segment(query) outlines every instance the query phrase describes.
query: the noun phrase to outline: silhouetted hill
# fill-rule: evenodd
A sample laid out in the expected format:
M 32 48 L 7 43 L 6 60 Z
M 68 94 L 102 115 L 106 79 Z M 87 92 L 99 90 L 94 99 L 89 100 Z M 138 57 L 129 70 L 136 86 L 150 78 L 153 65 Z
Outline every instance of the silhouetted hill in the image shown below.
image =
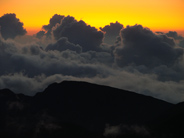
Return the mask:
M 172 138 L 176 137 L 179 138 L 183 138 L 184 136 L 184 102 L 180 103 L 175 105 L 166 112 L 159 117 L 155 123 L 155 128 L 153 129 L 155 129 L 157 133 L 159 133 L 160 136 L 163 136 L 167 134 L 167 138 Z
M 168 103 L 148 96 L 144 96 L 139 94 L 127 91 L 104 86 L 97 85 L 84 82 L 66 82 L 66 81 L 59 84 L 56 83 L 51 85 L 42 93 L 36 94 L 37 101 L 43 101 L 40 104 L 54 112 L 61 113 L 61 111 L 67 112 L 66 118 L 68 114 L 72 115 L 69 119 L 74 115 L 79 122 L 84 121 L 85 124 L 87 122 L 92 123 L 99 122 L 114 124 L 124 123 L 129 124 L 135 123 L 138 124 L 142 124 L 147 122 L 161 114 L 163 111 L 168 109 L 172 105 Z M 60 108 L 62 109 L 58 109 L 58 105 Z
M 151 137 L 153 135 L 159 137 L 158 133 L 164 133 L 168 131 L 156 125 L 164 125 L 173 119 L 172 125 L 174 121 L 179 116 L 174 114 L 175 110 L 178 110 L 178 114 L 182 113 L 183 115 L 184 112 L 180 112 L 180 109 L 175 108 L 176 106 L 170 103 L 147 96 L 128 91 L 118 89 L 110 87 L 93 84 L 85 82 L 68 81 L 64 81 L 61 83 L 55 83 L 50 85 L 42 92 L 38 93 L 32 97 L 26 96 L 22 94 L 15 94 L 8 89 L 0 90 L 0 137 L 20 137 L 33 138 L 50 137 L 54 138 L 59 137 L 72 138 L 76 137 L 85 138 L 108 137 Z M 162 120 L 163 116 L 169 115 L 173 114 L 176 118 L 168 117 Z M 181 111 L 184 110 L 182 105 Z

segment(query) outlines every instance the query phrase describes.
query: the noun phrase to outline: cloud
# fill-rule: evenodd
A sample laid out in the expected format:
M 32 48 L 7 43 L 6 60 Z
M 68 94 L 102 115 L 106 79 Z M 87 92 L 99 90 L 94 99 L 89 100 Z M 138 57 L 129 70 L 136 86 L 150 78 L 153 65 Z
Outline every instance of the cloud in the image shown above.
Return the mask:
M 150 137 L 150 133 L 144 126 L 132 125 L 128 126 L 130 125 L 126 125 L 110 126 L 108 123 L 108 126 L 107 124 L 103 135 L 106 137 L 110 138 L 113 137 L 111 138 L 118 137 Z
M 26 30 L 23 27 L 23 23 L 21 22 L 20 21 L 18 18 L 17 19 L 15 14 L 6 14 L 1 17 L 0 18 L 0 32 L 3 38 L 6 39 L 10 38 L 14 38 L 19 35 L 24 35 L 26 34 Z
M 180 47 L 184 48 L 184 39 L 180 41 L 179 44 Z
M 116 136 L 120 135 L 121 131 L 121 130 L 120 126 L 112 126 L 106 125 L 106 127 L 103 135 L 106 137 L 109 136 Z
M 122 39 L 121 46 L 116 48 L 114 52 L 117 64 L 121 67 L 126 66 L 131 64 L 140 65 L 144 65 L 151 68 L 157 66 L 162 65 L 171 66 L 176 63 L 183 54 L 183 49 L 175 47 L 175 43 L 173 39 L 171 39 L 164 35 L 155 35 L 152 31 L 147 28 L 144 28 L 140 25 L 137 25 L 133 26 L 128 26 L 124 29 L 122 30 L 120 34 Z
M 5 40 L 0 36 L 0 88 L 8 88 L 17 93 L 23 93 L 27 95 L 33 95 L 37 92 L 42 91 L 50 84 L 54 82 L 60 82 L 64 80 L 70 80 L 85 81 L 114 87 L 124 89 L 151 96 L 171 102 L 176 103 L 184 100 L 184 87 L 183 83 L 184 79 L 184 67 L 183 48 L 176 45 L 175 40 L 168 37 L 164 34 L 155 34 L 147 28 L 143 28 L 141 25 L 129 26 L 121 30 L 120 35 L 115 43 L 113 47 L 111 47 L 101 43 L 103 38 L 103 33 L 81 21 L 78 21 L 69 16 L 62 19 L 60 23 L 51 28 L 54 31 L 59 31 L 55 35 L 59 38 L 55 40 L 48 38 L 44 35 L 42 39 L 37 39 L 36 36 L 29 37 L 25 36 L 17 37 L 13 40 L 9 39 Z
M 184 38 L 183 37 L 179 35 L 178 34 L 176 31 L 168 31 L 170 32 L 166 33 L 167 36 L 175 39 L 176 40 Z
M 15 73 L 24 72 L 27 76 L 32 77 L 42 74 L 48 75 L 59 74 L 69 75 L 76 76 L 94 76 L 98 74 L 103 74 L 105 66 L 104 64 L 107 63 L 108 64 L 113 61 L 110 54 L 103 52 L 98 53 L 92 52 L 82 53 L 80 54 L 76 53 L 76 51 L 80 53 L 81 48 L 80 47 L 68 42 L 66 38 L 62 38 L 55 44 L 51 44 L 46 48 L 47 50 L 46 51 L 37 44 L 25 45 L 27 46 L 23 47 L 20 46 L 15 43 L 1 40 L 1 46 L 0 44 L 1 49 L 0 54 L 1 59 L 7 59 L 5 60 L 0 60 L 0 65 L 1 63 L 2 67 L 0 70 L 0 75 L 6 74 L 10 74 Z M 57 45 L 61 46 L 64 49 L 58 49 Z M 55 48 L 56 45 L 56 50 L 51 50 L 48 48 Z M 105 63 L 102 65 L 100 65 L 102 61 L 103 62 Z
M 48 136 L 48 134 L 52 134 L 58 131 L 61 131 L 62 129 L 61 125 L 58 125 L 57 122 L 58 120 L 52 116 L 47 113 L 47 111 L 42 111 L 38 117 L 39 118 L 35 125 L 35 132 L 34 132 L 37 137 L 40 137 L 39 135 L 41 134 L 39 133 L 44 133 L 45 135 L 45 132 Z
M 36 37 L 40 39 L 45 35 L 45 31 L 39 31 L 36 35 Z
M 50 50 L 54 50 L 63 51 L 69 49 L 67 50 L 77 51 L 75 52 L 80 53 L 82 50 L 81 46 L 73 44 L 74 43 L 70 43 L 66 37 L 63 37 L 61 38 L 55 43 L 54 44 L 50 44 L 46 47 L 46 51 Z
M 154 33 L 157 33 L 155 34 L 163 35 L 166 33 L 158 31 Z
M 37 76 L 31 77 L 29 77 L 21 73 L 13 73 L 15 74 L 5 75 L 1 75 L 0 80 L 0 88 L 8 88 L 15 92 L 16 93 L 23 93 L 23 94 L 32 96 L 36 94 L 38 92 L 42 91 L 49 85 L 54 82 L 58 82 L 62 81 L 66 79 L 71 79 L 74 77 L 59 75 L 61 74 L 56 74 L 49 76 L 47 76 L 43 74 Z
M 180 101 L 182 101 L 184 94 L 183 92 L 184 88 L 183 83 L 184 81 L 182 80 L 178 82 L 172 81 L 159 81 L 156 74 L 151 74 L 141 73 L 135 70 L 135 72 L 131 72 L 121 69 L 123 70 L 119 70 L 115 69 L 116 70 L 110 70 L 113 72 L 107 76 L 103 77 L 99 77 L 97 76 L 93 78 L 82 78 L 83 81 L 87 81 L 93 83 L 94 83 L 111 86 L 114 87 L 127 90 L 136 92 L 142 94 L 155 97 L 156 98 L 160 99 L 174 103 L 176 103 Z
M 65 17 L 62 15 L 55 14 L 55 16 L 54 14 L 50 20 L 48 25 L 44 25 L 43 28 L 47 31 L 51 30 L 56 24 L 61 22 L 61 20 Z
M 54 82 L 60 82 L 64 80 L 68 80 L 85 81 L 98 84 L 111 86 L 117 88 L 124 89 L 136 92 L 142 94 L 151 96 L 168 101 L 173 103 L 177 103 L 178 102 L 183 101 L 183 95 L 184 97 L 183 89 L 184 91 L 183 81 L 177 82 L 171 81 L 167 81 L 163 82 L 158 80 L 156 75 L 146 74 L 142 74 L 138 72 L 134 73 L 128 72 L 128 71 L 112 69 L 106 69 L 106 71 L 104 67 L 104 75 L 103 75 L 99 73 L 93 76 L 88 76 L 88 75 L 84 73 L 79 76 L 61 74 L 45 75 L 43 74 L 32 77 L 30 77 L 24 74 L 20 73 L 13 74 L 7 75 L 1 75 L 0 80 L 0 88 L 8 88 L 12 90 L 17 93 L 23 93 L 27 95 L 33 95 L 37 93 L 38 92 L 42 91 L 50 84 Z
M 120 31 L 123 27 L 123 25 L 116 21 L 115 23 L 110 23 L 110 25 L 106 25 L 105 27 L 99 29 L 101 29 L 104 33 L 105 31 L 105 35 L 104 42 L 112 45 L 113 44 L 115 43 L 117 35 L 118 37 L 120 32 Z
M 61 15 L 55 14 L 55 16 L 54 14 L 50 20 L 48 25 L 43 25 L 43 27 L 42 28 L 47 31 L 46 35 L 49 36 L 51 36 L 52 28 L 57 24 L 59 24 L 64 17 L 65 16 Z
M 73 43 L 77 45 L 78 43 L 82 48 L 83 52 L 91 50 L 98 51 L 100 50 L 100 44 L 102 43 L 103 37 L 103 33 L 95 28 L 88 25 L 83 21 L 82 20 L 78 21 L 73 18 L 75 17 L 68 16 L 63 19 L 62 18 L 61 24 L 60 24 L 53 29 L 53 34 L 56 40 L 58 40 L 62 37 L 67 37 L 69 42 Z
M 23 93 L 27 95 L 33 95 L 37 92 L 42 91 L 50 84 L 54 82 L 60 82 L 64 80 L 71 80 L 86 81 L 99 84 L 106 85 L 118 88 L 134 91 L 142 94 L 154 96 L 154 97 L 175 103 L 184 100 L 183 98 L 184 92 L 183 94 L 184 87 L 183 82 L 183 78 L 180 71 L 179 70 L 178 74 L 180 73 L 180 81 L 174 81 L 168 80 L 162 81 L 158 79 L 160 77 L 169 69 L 165 66 L 160 67 L 153 70 L 156 71 L 151 73 L 143 70 L 150 70 L 144 66 L 138 66 L 136 67 L 132 66 L 128 66 L 121 68 L 115 65 L 113 56 L 107 52 L 102 52 L 90 51 L 78 53 L 76 51 L 68 50 L 59 51 L 57 50 L 52 50 L 46 51 L 40 47 L 42 46 L 37 44 L 33 44 L 22 46 L 14 41 L 6 40 L 6 41 L 1 38 L 0 45 L 0 54 L 1 58 L 0 63 L 1 66 L 0 71 L 0 88 L 8 88 L 12 90 L 17 93 Z M 184 66 L 183 62 L 181 62 L 181 65 L 178 65 L 178 69 L 183 70 Z M 177 75 L 173 75 L 174 78 Z M 168 77 L 167 73 L 165 76 Z M 172 72 L 172 69 L 169 70 Z

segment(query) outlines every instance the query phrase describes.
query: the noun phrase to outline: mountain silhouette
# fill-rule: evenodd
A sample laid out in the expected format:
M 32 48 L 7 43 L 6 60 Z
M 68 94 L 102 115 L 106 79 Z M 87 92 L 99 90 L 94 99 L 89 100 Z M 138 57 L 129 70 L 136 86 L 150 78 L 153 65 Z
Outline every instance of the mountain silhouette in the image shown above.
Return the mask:
M 184 102 L 176 105 L 151 97 L 124 90 L 85 82 L 69 81 L 64 81 L 60 83 L 54 83 L 50 85 L 42 92 L 37 93 L 35 96 L 26 96 L 22 94 L 16 94 L 7 89 L 0 90 L 0 137 L 5 138 L 26 138 L 57 138 L 61 137 L 68 138 L 74 138 L 78 137 L 83 138 L 100 138 L 111 137 L 142 138 L 171 137 L 178 136 L 182 134 L 184 119 L 183 120 L 184 110 Z
M 167 138 L 172 138 L 176 137 L 179 138 L 183 138 L 184 136 L 184 102 L 183 102 L 175 105 L 166 112 L 159 117 L 153 124 L 154 128 L 159 135 L 163 137 L 167 134 Z

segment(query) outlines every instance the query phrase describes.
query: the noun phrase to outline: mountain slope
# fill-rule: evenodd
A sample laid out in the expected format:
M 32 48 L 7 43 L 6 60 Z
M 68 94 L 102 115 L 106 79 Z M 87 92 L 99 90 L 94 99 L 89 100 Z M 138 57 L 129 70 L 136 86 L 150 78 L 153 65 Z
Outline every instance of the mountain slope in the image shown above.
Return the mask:
M 66 82 L 66 81 L 59 84 L 53 84 L 48 87 L 44 92 L 39 94 L 35 96 L 40 102 L 42 99 L 43 105 L 47 108 L 52 108 L 51 110 L 55 111 L 59 113 L 60 112 L 58 109 L 54 109 L 53 106 L 56 107 L 60 106 L 64 108 L 60 111 L 70 112 L 77 115 L 83 119 L 90 114 L 92 118 L 89 119 L 94 123 L 97 118 L 105 123 L 144 123 L 154 118 L 164 111 L 168 109 L 172 104 L 150 97 L 127 91 L 113 88 L 105 86 L 96 85 L 84 82 Z M 95 118 L 95 121 L 90 119 Z
M 156 122 L 153 123 L 155 128 L 153 129 L 161 136 L 163 136 L 167 134 L 167 138 L 183 138 L 184 136 L 184 102 L 183 102 L 175 105 L 166 112 L 159 117 L 156 121 Z
M 20 94 L 16 94 L 6 89 L 0 91 L 0 109 L 1 113 L 0 116 L 1 120 L 0 131 L 0 136 L 7 137 L 25 137 L 29 138 L 38 137 L 69 137 L 67 138 L 76 137 L 100 137 L 111 136 L 102 134 L 108 129 L 112 128 L 107 126 L 119 126 L 119 131 L 122 129 L 130 132 L 129 125 L 133 130 L 137 127 L 146 129 L 150 124 L 167 111 L 174 106 L 174 105 L 161 100 L 131 92 L 110 87 L 92 84 L 86 82 L 64 81 L 65 82 L 52 84 L 42 92 L 35 95 L 36 96 L 31 97 Z

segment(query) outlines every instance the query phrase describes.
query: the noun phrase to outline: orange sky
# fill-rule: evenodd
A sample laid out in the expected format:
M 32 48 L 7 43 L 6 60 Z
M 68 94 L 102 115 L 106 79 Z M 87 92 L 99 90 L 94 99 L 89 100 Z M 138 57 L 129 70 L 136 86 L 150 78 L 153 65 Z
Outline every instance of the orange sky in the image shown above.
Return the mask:
M 144 26 L 148 27 L 152 30 L 156 30 L 167 31 L 169 30 L 184 31 L 184 0 L 0 0 L 0 17 L 6 13 L 15 13 L 20 20 L 24 23 L 24 26 L 28 32 L 28 34 L 33 34 L 40 30 L 42 26 L 49 23 L 49 19 L 55 14 L 68 15 L 74 16 L 78 20 L 82 19 L 87 23 L 93 26 L 98 27 L 102 27 L 112 22 L 118 21 L 124 25 L 124 26 L 128 25 L 141 24 Z

